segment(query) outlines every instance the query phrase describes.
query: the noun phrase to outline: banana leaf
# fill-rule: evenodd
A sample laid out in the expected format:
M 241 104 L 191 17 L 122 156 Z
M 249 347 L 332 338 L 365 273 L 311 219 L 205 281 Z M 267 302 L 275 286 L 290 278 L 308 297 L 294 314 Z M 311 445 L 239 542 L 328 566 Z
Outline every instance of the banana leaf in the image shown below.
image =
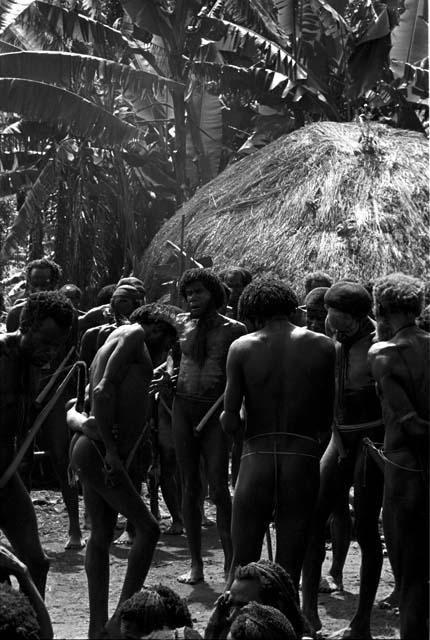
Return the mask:
M 7 78 L 0 78 L 0 110 L 21 115 L 29 119 L 52 122 L 59 122 L 73 135 L 80 138 L 88 138 L 105 147 L 127 144 L 131 139 L 138 139 L 141 135 L 139 129 L 123 121 L 90 101 L 64 89 L 43 83 L 25 79 Z
M 391 47 L 390 59 L 408 63 L 413 65 L 417 63 L 428 55 L 428 10 L 426 0 L 405 0 L 404 9 L 400 16 L 398 25 L 394 27 L 391 33 Z
M 0 0 L 0 34 L 2 34 L 10 24 L 12 24 L 22 12 L 24 12 L 33 1 L 34 0 Z

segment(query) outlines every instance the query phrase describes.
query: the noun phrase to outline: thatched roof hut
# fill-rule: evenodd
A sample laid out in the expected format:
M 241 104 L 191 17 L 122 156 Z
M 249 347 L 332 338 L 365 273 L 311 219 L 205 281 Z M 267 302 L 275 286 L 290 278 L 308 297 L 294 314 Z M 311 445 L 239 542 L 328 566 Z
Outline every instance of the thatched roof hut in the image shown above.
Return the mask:
M 349 277 L 367 280 L 395 270 L 430 278 L 428 142 L 423 135 L 374 123 L 367 124 L 322 122 L 309 125 L 277 140 L 258 152 L 234 164 L 196 193 L 158 232 L 144 256 L 141 270 L 152 296 L 160 295 L 153 267 L 167 261 L 169 253 L 165 243 L 168 238 L 179 245 L 181 232 L 181 215 L 185 213 L 185 237 L 195 256 L 212 255 L 215 270 L 231 264 L 245 266 L 255 274 L 266 272 L 276 273 L 291 284 L 302 294 L 303 278 L 310 270 L 322 269 L 336 278 Z

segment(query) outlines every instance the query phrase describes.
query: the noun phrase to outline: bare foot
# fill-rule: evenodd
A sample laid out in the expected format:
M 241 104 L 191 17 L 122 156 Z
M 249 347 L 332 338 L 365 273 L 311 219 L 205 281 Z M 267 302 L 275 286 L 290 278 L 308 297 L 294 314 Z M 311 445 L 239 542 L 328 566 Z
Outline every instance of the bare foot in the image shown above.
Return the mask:
M 131 546 L 133 543 L 133 538 L 129 533 L 127 530 L 124 530 L 122 534 L 115 540 L 113 544 L 119 546 Z
M 101 638 L 110 638 L 117 639 L 122 637 L 121 630 L 118 618 L 116 616 L 112 616 L 108 621 L 103 629 L 104 635 L 98 636 Z
M 362 633 L 354 630 L 350 627 L 346 628 L 342 629 L 329 636 L 329 640 L 372 640 L 372 636 L 371 636 L 370 632 L 366 633 Z
M 182 523 L 178 522 L 172 522 L 172 524 L 166 528 L 163 532 L 163 534 L 168 535 L 179 535 L 183 534 L 184 531 Z
M 81 534 L 80 533 L 78 534 L 71 534 L 66 543 L 64 547 L 67 550 L 79 550 L 84 548 L 87 542 L 83 539 Z
M 317 612 L 313 613 L 309 613 L 304 610 L 303 609 L 303 613 L 306 619 L 310 626 L 315 632 L 319 632 L 322 628 L 322 624 L 320 620 Z
M 319 593 L 332 593 L 336 591 L 343 591 L 344 587 L 342 581 L 338 581 L 329 574 L 325 577 L 322 577 L 320 581 L 319 588 Z
M 204 577 L 202 569 L 198 568 L 199 569 L 192 569 L 188 572 L 177 577 L 177 581 L 184 584 L 194 585 L 204 581 Z

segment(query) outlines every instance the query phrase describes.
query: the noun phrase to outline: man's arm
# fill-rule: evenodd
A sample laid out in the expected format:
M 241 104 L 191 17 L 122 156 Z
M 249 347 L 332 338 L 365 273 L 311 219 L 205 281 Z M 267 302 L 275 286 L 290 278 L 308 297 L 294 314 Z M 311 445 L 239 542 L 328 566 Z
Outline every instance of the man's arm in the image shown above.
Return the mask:
M 6 329 L 8 333 L 16 331 L 19 327 L 20 317 L 21 312 L 24 306 L 24 303 L 19 303 L 12 307 L 8 313 L 6 321 Z
M 322 336 L 317 336 L 321 343 L 319 362 L 319 369 L 317 375 L 319 390 L 320 405 L 319 414 L 319 432 L 323 438 L 326 433 L 329 432 L 333 422 L 334 403 L 335 395 L 335 368 L 336 354 L 335 347 L 332 341 Z
M 242 344 L 235 341 L 230 347 L 228 354 L 226 367 L 227 375 L 227 379 L 224 400 L 224 410 L 221 415 L 220 419 L 223 430 L 227 433 L 234 434 L 242 428 L 242 422 L 240 416 L 240 411 L 245 389 L 241 360 L 242 356 Z
M 384 403 L 395 417 L 405 435 L 411 438 L 427 438 L 429 431 L 429 422 L 419 417 L 406 391 L 410 379 L 407 371 L 398 354 L 396 345 L 378 343 L 369 350 L 369 360 L 373 375 L 377 383 L 379 393 L 383 397 Z

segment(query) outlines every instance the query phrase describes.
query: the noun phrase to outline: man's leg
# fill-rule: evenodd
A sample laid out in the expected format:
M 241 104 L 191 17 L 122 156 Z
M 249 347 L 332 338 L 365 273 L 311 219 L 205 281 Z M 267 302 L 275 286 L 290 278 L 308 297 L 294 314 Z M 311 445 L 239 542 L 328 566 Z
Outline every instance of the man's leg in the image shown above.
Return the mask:
M 45 594 L 46 579 L 49 567 L 49 562 L 43 551 L 40 542 L 35 511 L 29 495 L 18 475 L 14 474 L 4 489 L 0 490 L 0 525 L 9 541 L 15 553 L 27 566 L 35 584 L 43 598 Z
M 204 458 L 210 490 L 210 496 L 216 507 L 217 527 L 224 553 L 224 571 L 227 576 L 232 560 L 231 523 L 231 517 L 232 511 L 228 480 L 228 466 L 229 462 L 228 441 L 227 437 L 222 430 L 219 420 L 219 413 L 216 413 L 207 423 L 199 437 L 201 441 L 202 454 Z
M 100 495 L 89 484 L 82 480 L 85 505 L 91 520 L 91 530 L 87 545 L 85 560 L 85 568 L 87 576 L 89 599 L 90 617 L 88 635 L 90 639 L 100 637 L 108 620 L 109 580 L 109 548 L 113 538 L 114 529 L 117 517 L 117 513 L 109 507 Z
M 357 541 L 360 546 L 362 556 L 360 574 L 360 584 L 358 608 L 343 637 L 349 638 L 366 639 L 371 638 L 370 625 L 370 617 L 378 586 L 383 562 L 382 546 L 378 528 L 379 517 L 382 504 L 383 484 L 383 475 L 374 461 L 367 454 L 367 450 L 361 445 L 359 445 L 354 473 L 354 507 L 356 522 Z
M 173 433 L 177 458 L 181 476 L 182 494 L 182 509 L 186 532 L 187 540 L 191 556 L 191 571 L 178 577 L 178 581 L 190 584 L 195 584 L 203 579 L 203 562 L 201 552 L 201 511 L 200 502 L 201 490 L 200 467 L 200 439 L 193 434 L 192 407 L 187 406 L 189 401 L 176 397 L 173 406 Z
M 232 525 L 231 530 L 232 534 L 233 556 L 227 586 L 230 587 L 234 579 L 234 573 L 237 566 L 243 566 L 249 563 L 260 559 L 264 535 L 271 520 L 273 512 L 274 477 L 273 466 L 273 458 L 270 454 L 262 456 L 251 454 L 242 458 L 234 493 L 232 515 Z
M 429 565 L 429 551 L 428 542 L 429 528 L 428 505 L 428 493 L 421 478 L 417 472 L 410 472 L 397 469 L 387 464 L 385 471 L 385 483 L 383 514 L 384 532 L 389 556 L 396 582 L 399 587 L 400 629 L 400 637 L 405 640 L 412 638 L 419 640 L 428 639 Z
M 49 451 L 54 471 L 58 479 L 64 502 L 68 513 L 69 521 L 69 538 L 65 546 L 66 549 L 82 549 L 85 545 L 82 536 L 79 521 L 79 504 L 78 491 L 76 487 L 71 487 L 68 480 L 69 448 L 70 439 L 68 425 L 67 427 L 65 404 L 71 394 L 66 392 L 60 398 L 45 421 L 41 433 L 41 440 Z
M 318 592 L 321 574 L 321 568 L 325 555 L 325 528 L 327 520 L 339 495 L 349 494 L 349 489 L 352 483 L 353 471 L 348 460 L 338 462 L 339 454 L 333 436 L 321 460 L 320 467 L 320 487 L 316 506 L 310 529 L 310 535 L 303 565 L 302 593 L 303 597 L 303 612 L 315 630 L 321 629 L 321 623 L 318 613 Z
M 179 488 L 177 482 L 178 477 L 176 456 L 173 439 L 172 426 L 172 422 L 171 418 L 163 407 L 159 405 L 158 422 L 158 443 L 160 455 L 160 487 L 164 500 L 172 518 L 172 524 L 165 533 L 177 535 L 183 532 L 183 524 L 182 515 L 180 507 Z
M 330 529 L 332 545 L 332 563 L 327 580 L 329 584 L 329 591 L 338 590 L 343 590 L 343 571 L 351 540 L 351 532 L 352 526 L 349 508 L 349 495 L 342 495 L 342 499 L 337 501 L 333 509 L 330 519 Z
M 299 456 L 279 456 L 277 460 L 277 494 L 275 516 L 277 546 L 276 561 L 289 573 L 298 594 L 300 577 L 310 531 L 311 523 L 318 495 L 320 471 L 318 459 L 312 459 Z

